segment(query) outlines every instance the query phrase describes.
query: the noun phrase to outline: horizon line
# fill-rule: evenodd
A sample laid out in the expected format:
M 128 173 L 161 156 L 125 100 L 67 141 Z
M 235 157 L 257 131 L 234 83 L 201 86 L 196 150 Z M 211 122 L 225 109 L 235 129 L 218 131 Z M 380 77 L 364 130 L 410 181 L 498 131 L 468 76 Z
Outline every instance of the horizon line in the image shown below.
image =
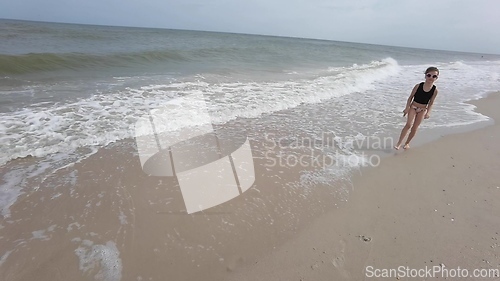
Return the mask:
M 346 41 L 337 40 L 322 38 L 304 37 L 288 35 L 264 34 L 250 33 L 229 31 L 211 30 L 188 29 L 161 27 L 142 26 L 120 25 L 112 25 L 88 23 L 53 21 L 47 21 L 23 19 L 4 18 L 0 18 L 0 22 L 2 20 L 21 21 L 38 23 L 55 24 L 81 25 L 90 26 L 106 27 L 125 28 L 149 29 L 172 30 L 178 31 L 199 32 L 218 33 L 242 35 L 274 37 L 279 38 L 286 38 L 308 40 L 312 40 L 332 42 L 366 45 L 387 47 L 404 48 L 408 49 L 425 50 L 435 51 L 452 52 L 469 54 L 488 55 L 500 56 L 500 54 L 490 53 L 486 53 L 467 51 L 436 49 L 395 45 L 389 45 L 385 44 L 364 42 Z

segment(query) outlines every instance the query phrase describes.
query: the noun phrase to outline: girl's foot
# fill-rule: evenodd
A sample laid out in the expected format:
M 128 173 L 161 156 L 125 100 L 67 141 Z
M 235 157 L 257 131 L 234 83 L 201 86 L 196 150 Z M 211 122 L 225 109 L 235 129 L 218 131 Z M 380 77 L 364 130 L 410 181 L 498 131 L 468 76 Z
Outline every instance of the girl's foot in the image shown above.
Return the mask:
M 397 150 L 399 150 L 401 145 L 400 143 L 397 144 L 393 147 Z
M 405 149 L 409 149 L 410 147 L 410 145 L 408 144 L 406 144 L 402 147 Z

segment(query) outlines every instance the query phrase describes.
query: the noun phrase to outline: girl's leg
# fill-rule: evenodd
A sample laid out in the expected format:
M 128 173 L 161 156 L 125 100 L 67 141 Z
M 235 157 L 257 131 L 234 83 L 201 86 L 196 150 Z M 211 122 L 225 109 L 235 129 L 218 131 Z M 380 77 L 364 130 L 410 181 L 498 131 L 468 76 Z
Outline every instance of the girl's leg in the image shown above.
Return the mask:
M 407 117 L 407 121 L 400 134 L 399 140 L 394 148 L 397 149 L 399 149 L 403 141 L 403 140 L 406 136 L 414 121 L 416 115 L 416 111 L 412 108 L 410 108 L 410 110 L 408 113 Z
M 415 135 L 419 126 L 424 118 L 425 115 L 427 110 L 423 110 L 422 112 L 416 113 L 415 122 L 414 122 L 407 140 L 405 143 L 404 147 L 405 149 L 409 148 L 409 144 L 412 139 Z

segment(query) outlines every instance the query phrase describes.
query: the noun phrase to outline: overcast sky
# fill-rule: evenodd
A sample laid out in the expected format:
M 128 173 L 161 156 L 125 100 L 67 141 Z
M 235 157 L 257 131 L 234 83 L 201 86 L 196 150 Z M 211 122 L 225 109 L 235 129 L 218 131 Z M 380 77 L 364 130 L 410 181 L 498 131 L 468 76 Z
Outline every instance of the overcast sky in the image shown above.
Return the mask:
M 344 41 L 423 48 L 500 54 L 500 0 L 366 0 L 178 0 L 0 0 L 0 18 L 110 25 L 217 31 L 324 39 Z

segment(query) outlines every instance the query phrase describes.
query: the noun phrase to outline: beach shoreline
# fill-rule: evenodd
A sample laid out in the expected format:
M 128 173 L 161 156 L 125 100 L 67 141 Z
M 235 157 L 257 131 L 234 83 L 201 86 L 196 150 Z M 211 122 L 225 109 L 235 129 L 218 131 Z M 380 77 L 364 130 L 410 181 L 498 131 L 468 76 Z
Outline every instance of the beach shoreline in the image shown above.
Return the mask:
M 393 156 L 385 157 L 380 166 L 360 169 L 353 179 L 353 188 L 350 193 L 348 202 L 339 209 L 331 211 L 316 219 L 308 228 L 304 229 L 282 247 L 265 256 L 254 265 L 249 265 L 225 280 L 378 280 L 384 276 L 400 280 L 413 280 L 415 276 L 419 280 L 439 280 L 452 277 L 462 268 L 462 274 L 470 274 L 465 280 L 497 280 L 500 267 L 500 229 L 498 225 L 500 190 L 500 178 L 497 171 L 500 166 L 500 150 L 497 145 L 500 134 L 500 115 L 496 109 L 500 103 L 500 92 L 495 92 L 482 99 L 471 101 L 477 108 L 476 110 L 494 119 L 488 126 L 444 136 L 436 140 L 412 147 L 407 151 L 396 151 Z M 484 270 L 475 272 L 489 276 L 473 277 L 474 270 Z M 431 276 L 423 270 L 435 269 Z
M 493 55 L 298 38 L 213 32 L 0 20 L 0 34 L 6 43 L 0 45 L 0 281 L 104 280 L 109 281 L 263 279 L 363 280 L 363 265 L 392 266 L 398 261 L 413 266 L 442 263 L 448 266 L 459 264 L 490 266 L 497 256 L 498 237 L 492 231 L 497 198 L 497 178 L 497 93 L 482 99 L 487 93 L 500 90 L 500 55 Z M 440 91 L 430 119 L 424 121 L 409 151 L 392 149 L 407 119 L 401 114 L 413 84 L 421 81 L 428 66 L 436 66 L 441 74 L 436 84 Z M 480 104 L 478 113 L 468 101 Z
M 462 132 L 442 136 L 444 132 L 419 133 L 410 151 L 381 149 L 381 166 L 358 169 L 351 180 L 325 183 L 313 181 L 309 187 L 293 185 L 308 168 L 270 165 L 267 152 L 274 150 L 272 157 L 284 152 L 282 147 L 270 148 L 268 138 L 250 131 L 257 177 L 254 185 L 244 195 L 200 213 L 186 215 L 178 183 L 172 178 L 150 177 L 142 171 L 132 140 L 121 141 L 101 149 L 87 159 L 57 170 L 43 178 L 37 187 L 29 183 L 0 225 L 4 244 L 0 248 L 0 275 L 6 280 L 150 280 L 198 280 L 203 278 L 213 280 L 359 280 L 366 278 L 366 267 L 393 268 L 401 264 L 413 268 L 439 265 L 497 269 L 499 229 L 494 224 L 499 208 L 492 203 L 500 194 L 500 181 L 493 171 L 499 164 L 494 156 L 499 154 L 495 141 L 500 135 L 499 125 L 492 120 L 467 127 L 461 127 Z M 480 112 L 499 121 L 495 108 L 500 102 L 499 92 L 473 102 Z M 237 122 L 225 128 L 229 133 L 245 126 Z M 9 164 L 39 161 L 32 156 Z M 476 192 L 466 189 L 473 184 L 481 188 Z M 479 169 L 481 177 L 470 173 Z M 423 230 L 427 227 L 434 229 L 430 233 Z M 452 176 L 449 181 L 440 174 Z M 478 219 L 475 227 L 471 219 Z M 453 243 L 462 245 L 458 250 Z M 482 145 L 473 146 L 475 140 Z

